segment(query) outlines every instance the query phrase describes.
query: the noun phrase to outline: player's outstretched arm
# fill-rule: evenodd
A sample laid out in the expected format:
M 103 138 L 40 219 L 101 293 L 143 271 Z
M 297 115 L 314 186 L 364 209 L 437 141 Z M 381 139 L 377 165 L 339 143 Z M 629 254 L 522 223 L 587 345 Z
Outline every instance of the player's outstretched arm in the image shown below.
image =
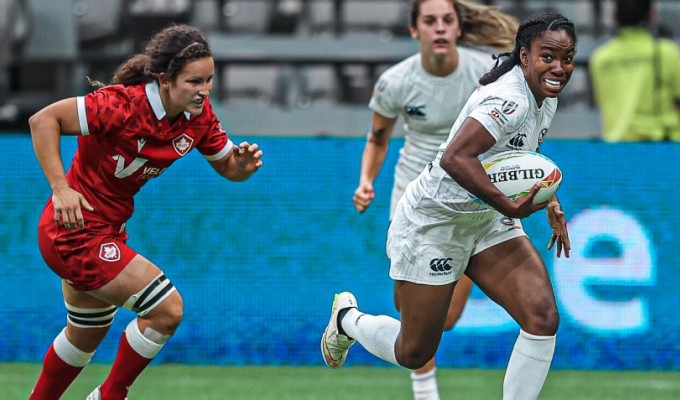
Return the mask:
M 231 152 L 226 156 L 219 160 L 210 162 L 214 169 L 222 176 L 232 181 L 243 181 L 247 179 L 262 166 L 263 162 L 261 158 L 263 156 L 263 152 L 256 143 L 251 144 L 244 141 L 238 145 L 234 145 Z

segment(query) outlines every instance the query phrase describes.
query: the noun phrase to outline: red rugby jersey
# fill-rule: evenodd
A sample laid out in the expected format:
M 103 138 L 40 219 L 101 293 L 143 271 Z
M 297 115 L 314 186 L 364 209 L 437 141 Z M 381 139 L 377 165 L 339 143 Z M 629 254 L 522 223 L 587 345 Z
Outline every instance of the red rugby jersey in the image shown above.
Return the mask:
M 222 128 L 207 98 L 202 113 L 196 117 L 185 112 L 170 126 L 161 102 L 157 82 L 132 86 L 114 85 L 101 88 L 77 99 L 81 133 L 78 139 L 78 147 L 66 178 L 72 188 L 84 195 L 95 210 L 94 214 L 84 210 L 87 219 L 116 224 L 125 222 L 132 214 L 134 205 L 133 197 L 147 181 L 160 175 L 176 160 L 183 157 L 195 147 L 208 160 L 216 160 L 228 155 L 233 145 L 227 134 Z

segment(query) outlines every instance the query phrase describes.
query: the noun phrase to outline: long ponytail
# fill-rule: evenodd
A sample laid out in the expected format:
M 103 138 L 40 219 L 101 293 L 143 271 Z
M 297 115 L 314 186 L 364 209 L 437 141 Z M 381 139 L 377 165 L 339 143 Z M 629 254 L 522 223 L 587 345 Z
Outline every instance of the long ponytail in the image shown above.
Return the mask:
M 462 34 L 458 42 L 463 45 L 492 48 L 499 51 L 509 51 L 513 46 L 519 22 L 514 17 L 500 11 L 497 7 L 478 4 L 469 0 L 448 0 L 453 6 L 458 16 Z M 420 8 L 426 0 L 411 0 L 409 9 L 410 25 L 415 27 L 420 13 Z
M 468 0 L 455 0 L 454 6 L 459 17 L 462 34 L 459 40 L 460 45 L 465 45 L 479 47 L 489 47 L 501 51 L 509 51 L 513 47 L 519 24 L 516 18 L 500 11 L 497 7 L 478 4 Z

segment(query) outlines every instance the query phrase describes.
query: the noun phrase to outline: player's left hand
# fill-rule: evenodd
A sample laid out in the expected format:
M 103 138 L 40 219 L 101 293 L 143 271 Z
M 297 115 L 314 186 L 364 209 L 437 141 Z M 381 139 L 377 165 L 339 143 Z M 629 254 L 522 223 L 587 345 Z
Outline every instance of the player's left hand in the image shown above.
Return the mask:
M 233 156 L 238 166 L 245 172 L 252 173 L 256 171 L 261 167 L 263 163 L 261 159 L 263 152 L 256 143 L 250 144 L 245 141 L 233 146 Z
M 571 247 L 567 226 L 566 219 L 562 210 L 559 202 L 555 201 L 550 201 L 546 207 L 547 217 L 550 225 L 552 229 L 552 233 L 550 241 L 547 247 L 550 250 L 557 243 L 556 253 L 557 257 L 560 257 L 563 251 L 566 257 L 569 259 Z

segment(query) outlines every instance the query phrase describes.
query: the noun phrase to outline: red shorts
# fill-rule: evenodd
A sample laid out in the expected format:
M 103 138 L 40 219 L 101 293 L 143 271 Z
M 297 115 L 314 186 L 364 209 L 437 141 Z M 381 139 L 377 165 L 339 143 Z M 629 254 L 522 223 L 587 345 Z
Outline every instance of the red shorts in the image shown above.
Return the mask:
M 38 229 L 38 237 L 39 247 L 43 257 L 50 268 L 77 291 L 88 291 L 100 288 L 118 275 L 138 253 L 125 244 L 127 237 L 123 224 L 114 225 L 95 222 L 85 220 L 85 228 L 69 230 L 59 226 L 55 222 L 52 202 L 48 201 L 41 216 Z

